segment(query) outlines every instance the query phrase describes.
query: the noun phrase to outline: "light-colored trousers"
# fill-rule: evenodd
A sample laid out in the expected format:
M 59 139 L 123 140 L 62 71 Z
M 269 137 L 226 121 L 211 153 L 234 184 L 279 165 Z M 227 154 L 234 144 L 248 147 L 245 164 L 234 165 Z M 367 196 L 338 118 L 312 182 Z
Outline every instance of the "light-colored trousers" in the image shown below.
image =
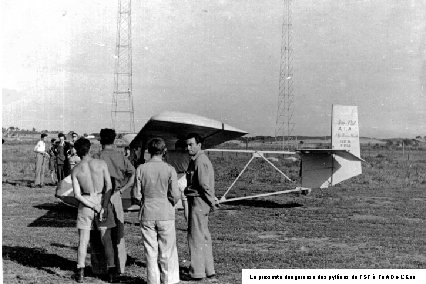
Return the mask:
M 147 270 L 147 284 L 168 284 L 177 283 L 180 281 L 179 276 L 179 268 L 177 248 L 176 243 L 175 220 L 170 220 L 166 221 L 141 221 L 141 227 Z
M 209 205 L 203 201 L 201 197 L 193 197 L 189 196 L 188 199 L 189 212 L 188 229 L 188 242 L 191 260 L 189 273 L 192 278 L 203 278 L 207 276 L 211 276 L 215 274 L 212 250 L 212 241 L 208 226 L 208 216 L 210 209 Z
M 45 159 L 43 154 L 37 152 L 36 157 L 35 176 L 35 180 L 34 184 L 36 185 L 43 184 L 44 182 L 45 163 Z

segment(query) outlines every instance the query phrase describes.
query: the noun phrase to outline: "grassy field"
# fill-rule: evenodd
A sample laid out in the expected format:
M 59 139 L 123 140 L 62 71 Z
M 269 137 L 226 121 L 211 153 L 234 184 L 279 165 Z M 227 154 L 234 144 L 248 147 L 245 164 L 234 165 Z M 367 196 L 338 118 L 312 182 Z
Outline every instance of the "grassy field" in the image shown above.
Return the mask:
M 314 191 L 308 196 L 282 195 L 224 204 L 211 216 L 210 223 L 215 261 L 219 283 L 241 283 L 241 268 L 303 268 L 310 269 L 333 268 L 380 268 L 421 269 L 426 268 L 426 151 L 412 150 L 408 158 L 407 152 L 374 149 L 361 154 L 367 160 L 363 165 L 363 174 L 332 188 Z M 2 198 L 3 254 L 3 283 L 74 283 L 70 278 L 76 265 L 77 231 L 75 227 L 76 211 L 61 204 L 54 197 L 54 186 L 34 189 L 27 186 L 33 179 L 34 163 L 33 144 L 3 144 Z M 279 158 L 276 165 L 294 179 L 294 183 L 285 182 L 266 162 L 255 161 L 227 197 L 281 190 L 298 185 L 298 163 Z M 128 248 L 128 268 L 122 280 L 126 283 L 144 283 L 145 267 L 139 225 L 135 213 L 126 213 L 126 240 Z M 210 155 L 216 171 L 217 195 L 221 196 L 250 157 L 245 155 L 215 153 Z M 189 260 L 186 238 L 186 227 L 182 212 L 178 211 L 177 218 L 178 253 L 181 265 L 186 266 Z M 104 283 L 101 279 L 86 277 L 88 283 Z

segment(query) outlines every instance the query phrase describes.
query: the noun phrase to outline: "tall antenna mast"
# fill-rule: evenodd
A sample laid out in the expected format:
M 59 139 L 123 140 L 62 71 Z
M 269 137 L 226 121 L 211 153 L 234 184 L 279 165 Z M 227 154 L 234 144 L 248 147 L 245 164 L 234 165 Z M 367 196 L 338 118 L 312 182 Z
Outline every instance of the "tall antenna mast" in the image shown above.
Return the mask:
M 131 23 L 131 0 L 118 0 L 117 32 L 116 47 L 116 57 L 114 77 L 114 90 L 113 94 L 111 115 L 112 123 L 112 127 L 119 133 L 135 133 L 133 98 L 132 95 L 132 46 Z
M 283 0 L 284 11 L 282 29 L 281 56 L 280 64 L 279 87 L 278 103 L 276 123 L 275 134 L 276 141 L 280 141 L 281 149 L 285 149 L 289 150 L 294 144 L 295 138 L 293 134 L 295 125 L 293 121 L 294 107 L 294 100 L 292 54 L 293 52 L 292 45 L 292 23 L 291 4 L 292 0 Z

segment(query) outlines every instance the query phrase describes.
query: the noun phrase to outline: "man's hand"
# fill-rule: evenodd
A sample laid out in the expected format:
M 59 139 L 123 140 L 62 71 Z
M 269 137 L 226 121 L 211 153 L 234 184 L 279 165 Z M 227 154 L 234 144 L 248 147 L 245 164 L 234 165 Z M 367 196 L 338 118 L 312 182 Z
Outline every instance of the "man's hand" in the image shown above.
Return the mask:
M 218 198 L 216 196 L 214 202 L 213 206 L 210 207 L 212 213 L 216 211 L 218 208 L 219 210 L 220 204 L 220 202 Z
M 99 219 L 102 223 L 106 218 L 106 212 L 103 207 L 102 209 L 101 207 L 101 210 L 99 214 Z
M 220 202 L 218 198 L 216 197 L 215 196 L 215 201 L 214 206 L 216 209 L 220 207 Z
M 95 205 L 92 209 L 97 213 L 100 213 L 103 208 L 102 207 L 100 204 Z

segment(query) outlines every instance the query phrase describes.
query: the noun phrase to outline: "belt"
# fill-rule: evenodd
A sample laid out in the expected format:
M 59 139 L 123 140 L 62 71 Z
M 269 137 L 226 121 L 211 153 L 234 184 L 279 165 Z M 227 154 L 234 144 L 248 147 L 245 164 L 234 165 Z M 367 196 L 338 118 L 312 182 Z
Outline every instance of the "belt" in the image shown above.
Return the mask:
M 99 192 L 101 193 L 83 193 L 80 195 L 85 196 L 91 196 L 96 195 L 100 195 L 103 193 Z

